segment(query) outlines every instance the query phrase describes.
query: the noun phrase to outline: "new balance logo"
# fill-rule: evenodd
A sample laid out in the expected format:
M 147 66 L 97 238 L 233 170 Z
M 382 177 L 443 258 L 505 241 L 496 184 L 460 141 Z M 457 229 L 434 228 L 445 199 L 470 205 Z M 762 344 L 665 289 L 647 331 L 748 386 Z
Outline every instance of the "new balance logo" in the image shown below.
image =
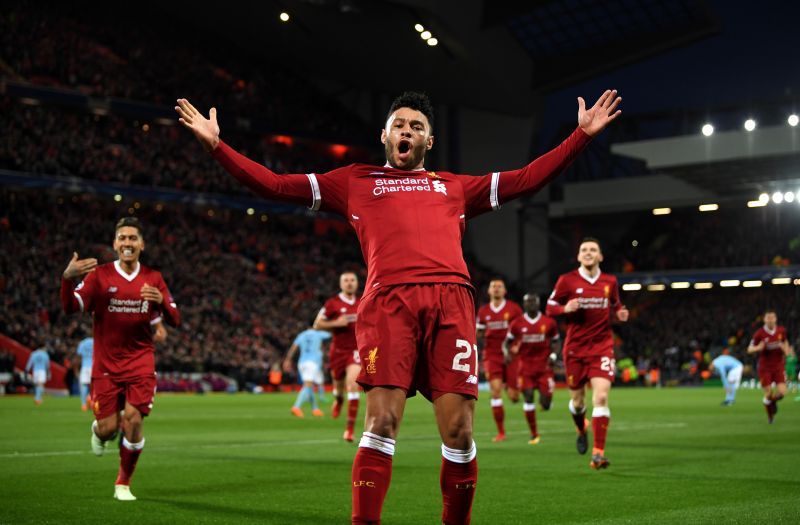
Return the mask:
M 438 180 L 435 180 L 431 183 L 433 184 L 434 192 L 439 192 L 447 196 L 447 192 L 445 184 L 443 182 Z
M 467 383 L 472 384 L 476 384 L 478 383 L 478 379 L 477 376 L 473 375 L 469 375 L 469 376 L 466 381 Z

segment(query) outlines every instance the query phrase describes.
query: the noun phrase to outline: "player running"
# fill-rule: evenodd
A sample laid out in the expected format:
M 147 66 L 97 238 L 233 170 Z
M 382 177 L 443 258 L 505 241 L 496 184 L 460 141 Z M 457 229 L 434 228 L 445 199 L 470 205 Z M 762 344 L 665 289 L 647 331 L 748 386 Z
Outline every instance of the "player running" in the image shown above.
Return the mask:
M 534 396 L 534 389 L 538 390 L 540 404 L 543 410 L 549 410 L 555 386 L 554 375 L 549 364 L 555 360 L 556 353 L 559 349 L 560 336 L 556 322 L 551 318 L 540 313 L 540 299 L 536 294 L 528 293 L 523 298 L 524 315 L 512 321 L 503 345 L 503 352 L 520 356 L 519 382 L 524 398 L 523 409 L 530 429 L 531 437 L 527 444 L 536 445 L 540 443 L 540 436 L 537 430 Z
M 743 367 L 742 362 L 727 353 L 723 353 L 714 359 L 709 365 L 709 371 L 718 373 L 721 379 L 726 395 L 722 405 L 727 406 L 734 404 L 736 393 L 741 382 Z
M 51 379 L 50 362 L 49 354 L 43 346 L 34 351 L 30 354 L 29 359 L 26 364 L 25 371 L 30 374 L 32 373 L 32 377 L 34 386 L 34 401 L 36 405 L 41 405 L 43 401 L 43 394 L 46 382 Z
M 262 197 L 299 204 L 345 216 L 356 232 L 368 267 L 368 277 L 358 314 L 356 332 L 362 367 L 358 380 L 367 392 L 365 427 L 352 468 L 352 523 L 378 523 L 391 478 L 395 441 L 407 398 L 419 390 L 433 405 L 441 439 L 443 457 L 440 478 L 444 524 L 469 523 L 477 476 L 476 448 L 473 439 L 473 418 L 478 379 L 474 295 L 461 246 L 466 220 L 498 208 L 513 199 L 536 192 L 567 167 L 595 135 L 621 114 L 617 92 L 608 90 L 588 110 L 580 97 L 577 129 L 562 144 L 520 170 L 497 172 L 478 177 L 424 170 L 424 156 L 434 146 L 432 105 L 426 96 L 409 92 L 397 98 L 390 108 L 381 137 L 388 162 L 383 166 L 355 164 L 323 174 L 278 175 L 241 155 L 221 141 L 214 107 L 208 120 L 184 98 L 175 106 L 181 122 L 227 171 Z
M 312 405 L 312 415 L 321 418 L 324 414 L 319 407 L 317 396 L 314 390 L 314 385 L 322 383 L 322 363 L 323 359 L 322 346 L 323 342 L 331 339 L 331 334 L 326 331 L 311 329 L 306 329 L 296 336 L 284 360 L 283 367 L 285 372 L 291 371 L 293 358 L 300 351 L 297 368 L 303 385 L 290 412 L 295 416 L 303 419 L 302 405 L 307 401 Z
M 76 352 L 80 359 L 79 385 L 81 404 L 81 411 L 88 411 L 89 392 L 91 381 L 93 354 L 93 337 L 86 337 L 79 342 Z
M 758 370 L 759 379 L 764 393 L 763 403 L 768 417 L 768 421 L 771 425 L 778 410 L 778 402 L 783 399 L 787 391 L 785 372 L 785 357 L 793 352 L 788 340 L 786 328 L 777 324 L 777 312 L 773 309 L 767 309 L 764 314 L 764 325 L 754 333 L 747 350 L 749 354 L 759 353 Z
M 340 293 L 328 299 L 320 311 L 313 325 L 314 329 L 330 331 L 333 335 L 330 348 L 329 359 L 335 399 L 332 409 L 332 417 L 337 418 L 340 414 L 345 392 L 347 392 L 347 419 L 343 439 L 349 442 L 353 442 L 354 427 L 359 408 L 360 388 L 356 380 L 361 369 L 360 359 L 357 346 L 355 328 L 360 297 L 356 295 L 358 288 L 358 276 L 353 272 L 345 272 L 340 275 Z
M 611 465 L 605 455 L 605 442 L 610 419 L 608 397 L 615 374 L 615 363 L 611 322 L 612 316 L 621 323 L 628 320 L 629 312 L 620 301 L 617 280 L 614 276 L 602 273 L 599 266 L 603 259 L 599 240 L 592 238 L 585 238 L 580 245 L 577 259 L 580 264 L 578 269 L 560 276 L 547 303 L 546 314 L 553 316 L 563 315 L 566 319 L 567 331 L 563 351 L 565 370 L 571 397 L 569 408 L 578 433 L 577 448 L 579 454 L 586 454 L 588 445 L 585 411 L 585 391 L 587 382 L 592 386 L 592 427 L 594 438 L 590 468 L 603 469 Z
M 513 301 L 506 299 L 506 288 L 503 279 L 494 279 L 489 283 L 488 292 L 491 301 L 479 308 L 476 320 L 477 338 L 478 344 L 483 338 L 483 353 L 484 371 L 490 385 L 490 403 L 498 432 L 492 442 L 500 442 L 506 439 L 504 423 L 504 411 L 502 393 L 504 385 L 510 401 L 517 403 L 519 399 L 518 381 L 520 360 L 517 356 L 504 352 L 503 345 L 511 322 L 522 316 L 523 312 L 519 305 Z
M 179 311 L 160 273 L 141 264 L 138 260 L 145 246 L 141 225 L 136 217 L 124 217 L 116 225 L 113 247 L 119 260 L 98 266 L 95 258 L 79 259 L 76 252 L 63 273 L 61 288 L 61 302 L 65 313 L 91 312 L 93 316 L 94 361 L 92 371 L 92 401 L 95 420 L 92 425 L 91 446 L 97 456 L 104 455 L 108 441 L 112 440 L 121 426 L 123 434 L 120 447 L 120 466 L 115 485 L 115 498 L 124 501 L 136 500 L 130 490 L 130 481 L 145 443 L 143 435 L 143 418 L 149 414 L 154 400 L 156 381 L 152 325 L 164 320 L 174 327 L 180 324 Z M 76 286 L 81 277 L 85 278 Z

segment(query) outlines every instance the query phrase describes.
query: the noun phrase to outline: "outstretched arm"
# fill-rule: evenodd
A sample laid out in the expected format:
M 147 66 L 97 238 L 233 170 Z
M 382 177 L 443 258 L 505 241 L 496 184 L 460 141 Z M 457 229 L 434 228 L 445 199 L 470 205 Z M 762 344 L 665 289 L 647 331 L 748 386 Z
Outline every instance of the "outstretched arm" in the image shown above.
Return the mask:
M 606 90 L 592 107 L 587 109 L 583 97 L 578 97 L 578 127 L 565 141 L 555 148 L 536 159 L 522 169 L 494 173 L 481 177 L 461 176 L 466 198 L 467 217 L 471 217 L 487 211 L 499 209 L 506 202 L 538 191 L 566 169 L 585 148 L 593 137 L 598 134 L 622 113 L 618 108 L 622 99 L 617 94 L 617 90 Z
M 278 175 L 267 168 L 238 153 L 219 139 L 220 131 L 215 108 L 210 109 L 209 118 L 205 118 L 187 99 L 178 99 L 175 109 L 179 116 L 179 122 L 193 133 L 204 149 L 212 155 L 227 171 L 248 188 L 264 198 L 303 205 L 315 210 L 320 209 L 321 197 L 319 182 L 315 174 Z

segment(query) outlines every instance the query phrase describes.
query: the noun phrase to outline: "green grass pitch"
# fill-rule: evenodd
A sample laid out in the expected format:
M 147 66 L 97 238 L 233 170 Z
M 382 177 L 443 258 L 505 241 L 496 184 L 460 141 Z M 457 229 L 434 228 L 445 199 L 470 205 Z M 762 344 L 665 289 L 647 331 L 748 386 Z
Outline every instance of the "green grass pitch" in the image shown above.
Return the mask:
M 293 394 L 238 395 L 160 395 L 145 425 L 146 446 L 131 486 L 139 501 L 125 504 L 111 498 L 119 459 L 115 448 L 106 457 L 94 458 L 89 449 L 90 415 L 80 412 L 77 399 L 46 398 L 43 406 L 35 407 L 30 397 L 0 397 L 0 523 L 104 524 L 212 523 L 317 524 L 349 523 L 350 504 L 350 466 L 356 447 L 341 440 L 344 420 L 293 418 L 289 413 Z M 473 514 L 474 524 L 619 523 L 797 523 L 800 516 L 800 405 L 791 394 L 781 405 L 775 424 L 768 426 L 758 390 L 742 390 L 734 407 L 721 407 L 722 389 L 619 389 L 611 393 L 612 420 L 606 452 L 612 464 L 608 471 L 594 472 L 588 467 L 589 457 L 575 453 L 574 432 L 567 410 L 567 391 L 557 391 L 552 411 L 539 414 L 541 445 L 529 446 L 521 405 L 506 404 L 509 441 L 493 445 L 494 426 L 486 393 L 481 395 L 476 416 L 479 480 Z M 418 396 L 409 401 L 398 442 L 392 484 L 384 508 L 384 524 L 433 524 L 439 522 L 441 501 L 438 485 L 440 446 L 430 405 Z

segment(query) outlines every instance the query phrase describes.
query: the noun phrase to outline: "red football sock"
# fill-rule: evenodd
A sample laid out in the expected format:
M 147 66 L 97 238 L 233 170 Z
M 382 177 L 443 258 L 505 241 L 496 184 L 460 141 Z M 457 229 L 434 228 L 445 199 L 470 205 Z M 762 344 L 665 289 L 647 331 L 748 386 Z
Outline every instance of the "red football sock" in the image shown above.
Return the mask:
M 353 525 L 380 524 L 381 509 L 390 484 L 392 472 L 392 456 L 394 452 L 394 440 L 370 433 L 364 432 L 352 467 L 352 521 Z
M 120 455 L 120 465 L 117 478 L 114 484 L 121 485 L 130 485 L 130 480 L 134 472 L 140 455 L 144 445 L 144 438 L 138 443 L 129 443 L 127 439 L 123 438 L 122 446 L 119 447 Z
M 356 396 L 352 398 L 348 397 L 348 411 L 346 425 L 346 429 L 352 432 L 354 429 L 355 422 L 357 417 L 359 406 L 359 398 Z
M 538 436 L 537 430 L 535 404 L 530 404 L 530 405 L 526 403 L 524 406 L 524 413 L 528 423 L 530 430 L 532 438 Z
M 605 446 L 607 432 L 610 421 L 610 410 L 606 407 L 593 408 L 592 427 L 594 435 L 594 448 L 604 450 Z
M 478 469 L 475 454 L 475 446 L 473 442 L 472 449 L 465 451 L 452 449 L 442 446 L 443 456 L 440 477 L 440 484 L 443 500 L 442 524 L 447 525 L 466 525 L 470 523 L 472 505 L 475 493 Z
M 497 425 L 498 433 L 505 434 L 504 421 L 504 409 L 502 399 L 492 399 L 491 401 L 493 414 L 496 425 Z

